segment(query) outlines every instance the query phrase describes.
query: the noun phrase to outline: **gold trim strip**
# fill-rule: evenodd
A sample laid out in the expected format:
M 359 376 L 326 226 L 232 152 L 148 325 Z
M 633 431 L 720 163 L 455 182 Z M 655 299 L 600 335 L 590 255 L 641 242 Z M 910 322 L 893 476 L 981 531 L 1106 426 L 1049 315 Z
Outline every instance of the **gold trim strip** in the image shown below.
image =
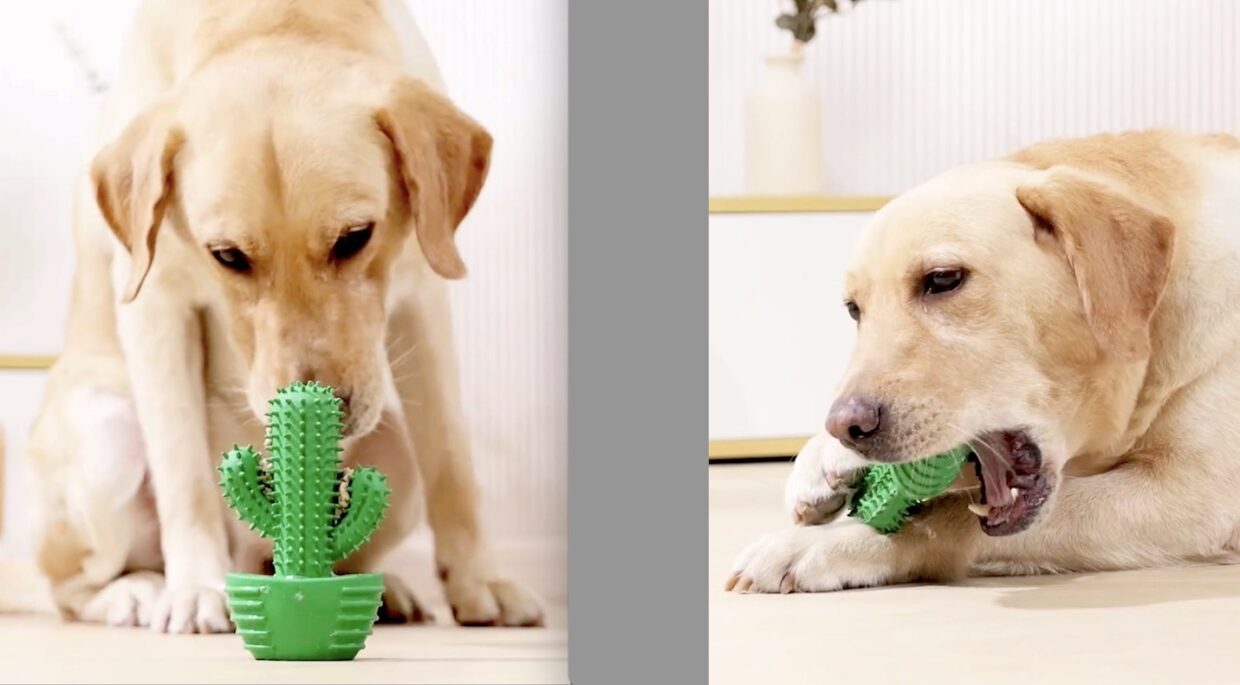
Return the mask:
M 865 212 L 878 210 L 890 201 L 892 197 L 842 196 L 728 196 L 709 198 L 709 213 L 799 213 L 826 212 Z
M 3 530 L 4 499 L 5 487 L 5 480 L 6 438 L 3 426 L 0 424 L 0 530 Z
M 0 370 L 38 370 L 50 368 L 57 358 L 55 356 L 29 355 L 6 355 L 0 354 Z
M 708 455 L 710 460 L 726 460 L 763 457 L 795 456 L 812 436 L 777 438 L 712 440 L 708 442 Z

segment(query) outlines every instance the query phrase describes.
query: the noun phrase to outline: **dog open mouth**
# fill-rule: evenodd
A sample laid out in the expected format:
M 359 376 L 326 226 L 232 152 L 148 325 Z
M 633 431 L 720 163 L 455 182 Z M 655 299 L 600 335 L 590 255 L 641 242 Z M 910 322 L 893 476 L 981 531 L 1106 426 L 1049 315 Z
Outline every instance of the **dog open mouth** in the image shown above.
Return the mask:
M 968 459 L 974 463 L 981 483 L 981 504 L 970 504 L 969 509 L 978 516 L 983 532 L 993 536 L 1006 536 L 1023 531 L 1033 523 L 1053 488 L 1053 480 L 1043 468 L 1041 450 L 1028 434 L 1019 429 L 984 433 L 970 442 L 973 452 Z

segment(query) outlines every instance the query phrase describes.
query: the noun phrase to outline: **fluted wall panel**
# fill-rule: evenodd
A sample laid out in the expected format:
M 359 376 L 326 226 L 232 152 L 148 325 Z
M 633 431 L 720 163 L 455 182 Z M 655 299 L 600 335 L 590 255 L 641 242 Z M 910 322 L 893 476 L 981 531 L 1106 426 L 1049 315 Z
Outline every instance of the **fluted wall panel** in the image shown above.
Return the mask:
M 1043 138 L 1154 126 L 1174 126 L 1191 131 L 1240 131 L 1240 4 L 1230 0 L 1087 0 L 866 0 L 844 14 L 820 19 L 817 37 L 806 47 L 805 75 L 822 95 L 825 194 L 896 194 L 953 165 L 1000 155 Z M 788 50 L 791 35 L 774 27 L 774 17 L 792 6 L 791 0 L 709 0 L 709 189 L 712 196 L 744 193 L 744 98 L 763 73 L 763 55 Z

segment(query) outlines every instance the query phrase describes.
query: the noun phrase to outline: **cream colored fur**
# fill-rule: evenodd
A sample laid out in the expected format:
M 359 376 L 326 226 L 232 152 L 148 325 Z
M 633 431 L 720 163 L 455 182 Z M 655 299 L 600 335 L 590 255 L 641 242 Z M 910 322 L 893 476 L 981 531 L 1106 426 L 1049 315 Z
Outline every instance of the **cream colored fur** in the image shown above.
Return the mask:
M 965 507 L 968 493 L 948 494 L 894 535 L 884 536 L 840 513 L 862 460 L 826 434 L 813 438 L 796 460 L 785 498 L 797 527 L 770 533 L 740 553 L 727 587 L 760 592 L 821 591 L 922 580 L 950 580 L 968 573 L 1013 574 L 1117 569 L 1233 560 L 1240 540 L 1240 456 L 1240 261 L 1240 143 L 1229 136 L 1187 136 L 1163 130 L 1045 142 L 1001 160 L 955 169 L 901 196 L 877 213 L 862 238 L 848 274 L 848 295 L 861 307 L 858 343 L 840 393 L 881 391 L 894 400 L 895 444 L 902 460 L 933 454 L 985 431 L 1025 426 L 1054 470 L 1057 487 L 1032 528 L 1007 537 L 988 537 Z M 918 299 L 914 278 L 943 261 L 966 267 L 970 275 L 958 291 L 935 300 Z
M 426 517 L 434 533 L 436 562 L 455 618 L 463 624 L 530 625 L 542 621 L 539 600 L 499 573 L 479 521 L 479 498 L 461 405 L 445 280 L 465 273 L 452 237 L 486 180 L 491 140 L 486 131 L 447 101 L 435 63 L 404 4 L 352 0 L 271 0 L 263 3 L 196 0 L 146 0 L 138 11 L 121 71 L 104 107 L 95 139 L 100 147 L 77 197 L 75 236 L 77 265 L 64 352 L 53 369 L 27 455 L 38 484 L 37 554 L 59 608 L 67 617 L 174 632 L 229 631 L 222 589 L 228 570 L 259 572 L 271 551 L 222 502 L 214 469 L 222 450 L 235 443 L 262 444 L 265 402 L 279 385 L 316 378 L 349 394 L 345 461 L 379 466 L 393 487 L 393 504 L 373 540 L 338 567 L 347 572 L 374 570 L 380 558 Z M 385 602 L 387 616 L 414 621 L 425 616 L 406 587 L 390 577 Z M 356 256 L 337 260 L 330 251 L 341 234 L 373 223 L 372 239 Z M 228 270 L 210 252 L 222 246 L 244 250 L 254 266 L 247 274 Z

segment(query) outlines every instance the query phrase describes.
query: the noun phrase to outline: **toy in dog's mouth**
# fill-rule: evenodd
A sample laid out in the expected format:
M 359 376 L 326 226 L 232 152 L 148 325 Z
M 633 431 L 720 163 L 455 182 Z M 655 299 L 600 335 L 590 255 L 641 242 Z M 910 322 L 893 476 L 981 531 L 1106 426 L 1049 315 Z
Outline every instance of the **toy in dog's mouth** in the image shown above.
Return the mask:
M 974 463 L 981 483 L 981 504 L 970 504 L 969 509 L 978 516 L 982 530 L 988 535 L 1003 536 L 1021 532 L 1032 524 L 1051 493 L 1054 481 L 1044 468 L 1040 447 L 1022 430 L 1005 430 L 982 434 L 969 443 L 974 452 L 967 458 Z

